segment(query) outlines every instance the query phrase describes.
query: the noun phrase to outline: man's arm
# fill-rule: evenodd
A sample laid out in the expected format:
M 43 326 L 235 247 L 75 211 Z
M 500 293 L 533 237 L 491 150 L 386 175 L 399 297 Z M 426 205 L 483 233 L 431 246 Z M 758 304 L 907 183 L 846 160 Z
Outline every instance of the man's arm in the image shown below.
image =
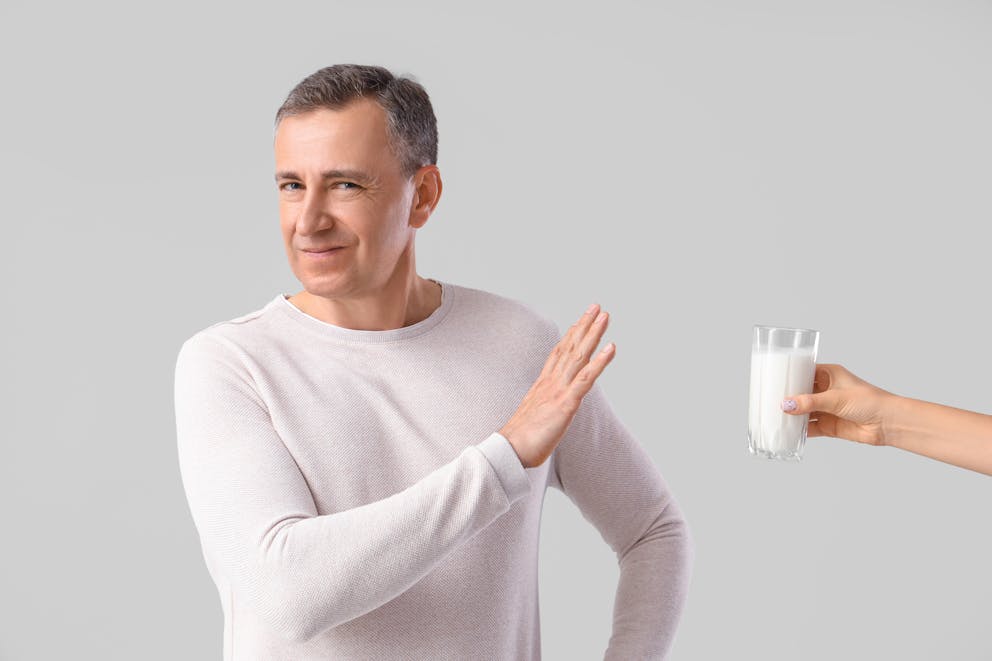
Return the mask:
M 605 655 L 606 660 L 666 658 L 671 648 L 687 594 L 693 564 L 693 543 L 686 523 L 660 472 L 648 454 L 617 417 L 597 381 L 585 396 L 566 434 L 551 456 L 549 485 L 561 491 L 578 506 L 584 518 L 594 525 L 617 555 L 620 571 L 613 612 L 613 630 Z
M 174 392 L 179 461 L 184 488 L 204 552 L 215 560 L 237 596 L 286 638 L 301 642 L 383 605 L 419 581 L 452 551 L 500 516 L 530 490 L 529 476 L 508 441 L 496 433 L 465 449 L 454 459 L 395 495 L 348 510 L 319 516 L 304 476 L 274 428 L 267 409 L 254 387 L 250 375 L 219 339 L 195 335 L 184 343 L 177 357 Z

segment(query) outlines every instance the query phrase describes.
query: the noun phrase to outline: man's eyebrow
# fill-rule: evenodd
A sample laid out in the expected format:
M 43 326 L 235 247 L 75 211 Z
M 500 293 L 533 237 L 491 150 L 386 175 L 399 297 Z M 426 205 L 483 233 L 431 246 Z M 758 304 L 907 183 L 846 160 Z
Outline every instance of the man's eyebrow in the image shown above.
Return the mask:
M 373 179 L 369 174 L 358 170 L 350 169 L 337 169 L 333 170 L 328 170 L 321 173 L 322 179 L 354 179 L 366 181 Z M 299 180 L 303 179 L 297 173 L 290 171 L 279 171 L 275 173 L 275 180 L 286 179 L 294 179 Z

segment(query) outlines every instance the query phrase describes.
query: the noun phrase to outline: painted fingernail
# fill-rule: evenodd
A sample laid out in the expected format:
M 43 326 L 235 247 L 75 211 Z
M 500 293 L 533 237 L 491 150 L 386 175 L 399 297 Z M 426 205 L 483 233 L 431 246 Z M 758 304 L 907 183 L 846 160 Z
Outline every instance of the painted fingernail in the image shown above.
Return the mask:
M 781 407 L 783 411 L 792 411 L 796 410 L 797 406 L 797 402 L 793 399 L 785 399 L 782 403 Z

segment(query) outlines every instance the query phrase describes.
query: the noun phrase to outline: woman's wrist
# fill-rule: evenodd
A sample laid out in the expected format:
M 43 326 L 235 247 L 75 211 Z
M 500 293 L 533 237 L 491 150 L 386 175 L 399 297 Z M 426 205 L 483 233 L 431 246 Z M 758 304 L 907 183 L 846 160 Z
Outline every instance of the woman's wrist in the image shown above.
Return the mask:
M 923 402 L 894 394 L 886 392 L 882 402 L 882 427 L 883 435 L 882 444 L 905 449 L 905 442 L 914 435 L 919 435 L 921 430 L 919 405 Z
M 958 409 L 933 402 L 896 395 L 886 402 L 886 411 L 883 415 L 883 427 L 885 435 L 885 444 L 919 453 L 925 445 L 938 438 L 956 438 L 967 428 L 968 422 L 981 415 L 974 412 Z
M 961 467 L 992 475 L 992 416 L 927 401 L 898 396 L 885 404 L 888 408 L 884 418 L 885 444 Z

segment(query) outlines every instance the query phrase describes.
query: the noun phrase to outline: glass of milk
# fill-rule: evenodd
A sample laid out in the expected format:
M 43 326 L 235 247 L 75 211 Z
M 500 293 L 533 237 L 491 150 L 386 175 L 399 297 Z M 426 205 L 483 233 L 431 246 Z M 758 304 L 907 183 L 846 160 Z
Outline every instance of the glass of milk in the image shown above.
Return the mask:
M 752 454 L 770 459 L 801 460 L 806 438 L 808 415 L 789 415 L 781 410 L 782 399 L 790 395 L 812 393 L 819 334 L 817 330 L 761 326 L 755 325 L 751 359 L 748 429 L 748 447 Z

